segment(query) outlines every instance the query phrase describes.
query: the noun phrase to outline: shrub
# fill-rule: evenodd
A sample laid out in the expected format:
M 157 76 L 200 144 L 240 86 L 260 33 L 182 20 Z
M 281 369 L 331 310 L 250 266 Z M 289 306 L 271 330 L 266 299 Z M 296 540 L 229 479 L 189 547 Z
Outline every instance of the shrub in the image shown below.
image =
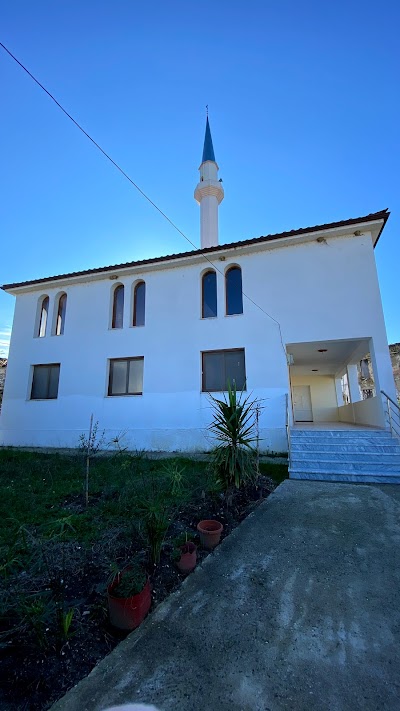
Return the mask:
M 256 414 L 257 400 L 251 400 L 250 396 L 245 396 L 243 391 L 238 395 L 235 384 L 232 388 L 228 383 L 228 391 L 221 400 L 209 395 L 213 412 L 213 422 L 208 426 L 218 443 L 212 453 L 212 467 L 216 475 L 218 484 L 226 491 L 234 487 L 239 488 L 255 476 L 255 462 L 256 452 L 252 445 L 257 439 L 255 435 L 256 423 Z

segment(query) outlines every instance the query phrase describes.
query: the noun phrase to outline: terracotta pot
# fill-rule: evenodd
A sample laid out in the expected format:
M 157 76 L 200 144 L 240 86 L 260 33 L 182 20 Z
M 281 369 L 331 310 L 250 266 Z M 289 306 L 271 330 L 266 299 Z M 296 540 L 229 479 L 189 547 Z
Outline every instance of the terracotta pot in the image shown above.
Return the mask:
M 199 531 L 200 539 L 201 543 L 203 547 L 209 550 L 213 549 L 219 544 L 221 535 L 223 529 L 223 525 L 219 522 L 215 520 L 204 520 L 199 522 L 197 526 L 197 530 Z
M 122 598 L 113 596 L 113 590 L 120 580 L 116 579 L 108 588 L 108 597 L 109 615 L 111 624 L 119 629 L 128 630 L 132 630 L 139 626 L 149 611 L 151 604 L 151 592 L 149 578 L 142 591 L 134 596 L 127 598 Z
M 190 542 L 181 546 L 182 553 L 180 559 L 176 563 L 177 566 L 180 572 L 186 574 L 190 573 L 196 566 L 197 560 L 197 548 L 195 544 Z

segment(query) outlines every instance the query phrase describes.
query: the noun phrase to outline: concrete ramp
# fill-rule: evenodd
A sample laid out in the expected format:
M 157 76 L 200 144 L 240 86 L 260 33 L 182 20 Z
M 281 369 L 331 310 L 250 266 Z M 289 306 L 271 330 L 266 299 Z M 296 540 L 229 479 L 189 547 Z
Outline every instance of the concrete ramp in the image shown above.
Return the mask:
M 99 711 L 109 705 L 140 701 L 157 705 L 163 711 L 192 711 L 199 709 L 230 711 L 396 711 L 400 708 L 400 487 L 292 481 L 285 481 L 205 562 L 186 582 L 86 678 L 51 708 L 55 711 Z

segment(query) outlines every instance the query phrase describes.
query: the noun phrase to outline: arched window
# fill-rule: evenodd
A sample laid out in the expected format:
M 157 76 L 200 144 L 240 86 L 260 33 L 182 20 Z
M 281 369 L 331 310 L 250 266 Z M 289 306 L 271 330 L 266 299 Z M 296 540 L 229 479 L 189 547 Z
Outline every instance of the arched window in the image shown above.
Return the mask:
M 242 276 L 240 267 L 234 266 L 229 268 L 225 275 L 226 289 L 226 315 L 241 314 L 243 313 L 242 282 Z
M 134 289 L 133 318 L 133 326 L 145 326 L 145 308 L 146 286 L 144 281 L 140 281 L 142 282 L 137 283 Z
M 58 302 L 58 306 L 56 322 L 55 329 L 55 335 L 61 335 L 64 333 L 65 321 L 66 309 L 67 299 L 67 295 L 64 293 L 59 296 Z
M 124 295 L 124 285 L 118 285 L 115 289 L 113 295 L 112 327 L 113 329 L 122 328 L 123 326 Z
M 217 286 L 216 271 L 209 270 L 202 276 L 202 318 L 209 318 L 217 316 Z
M 44 337 L 46 333 L 46 329 L 48 316 L 49 304 L 49 297 L 45 295 L 42 299 L 40 308 L 39 321 L 37 335 L 39 337 Z

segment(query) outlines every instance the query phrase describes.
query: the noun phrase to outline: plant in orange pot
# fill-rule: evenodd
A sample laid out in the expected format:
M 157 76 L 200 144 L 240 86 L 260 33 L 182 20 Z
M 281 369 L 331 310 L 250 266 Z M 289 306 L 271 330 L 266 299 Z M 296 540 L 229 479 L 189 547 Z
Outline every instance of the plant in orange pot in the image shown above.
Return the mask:
M 187 534 L 185 534 L 179 538 L 175 539 L 175 544 L 173 552 L 173 559 L 179 571 L 184 574 L 187 574 L 193 571 L 197 563 L 197 547 Z
M 111 624 L 119 629 L 128 630 L 132 630 L 139 626 L 149 611 L 151 604 L 151 592 L 149 579 L 144 569 L 138 563 L 133 563 L 115 575 L 107 590 L 108 596 L 109 615 Z

